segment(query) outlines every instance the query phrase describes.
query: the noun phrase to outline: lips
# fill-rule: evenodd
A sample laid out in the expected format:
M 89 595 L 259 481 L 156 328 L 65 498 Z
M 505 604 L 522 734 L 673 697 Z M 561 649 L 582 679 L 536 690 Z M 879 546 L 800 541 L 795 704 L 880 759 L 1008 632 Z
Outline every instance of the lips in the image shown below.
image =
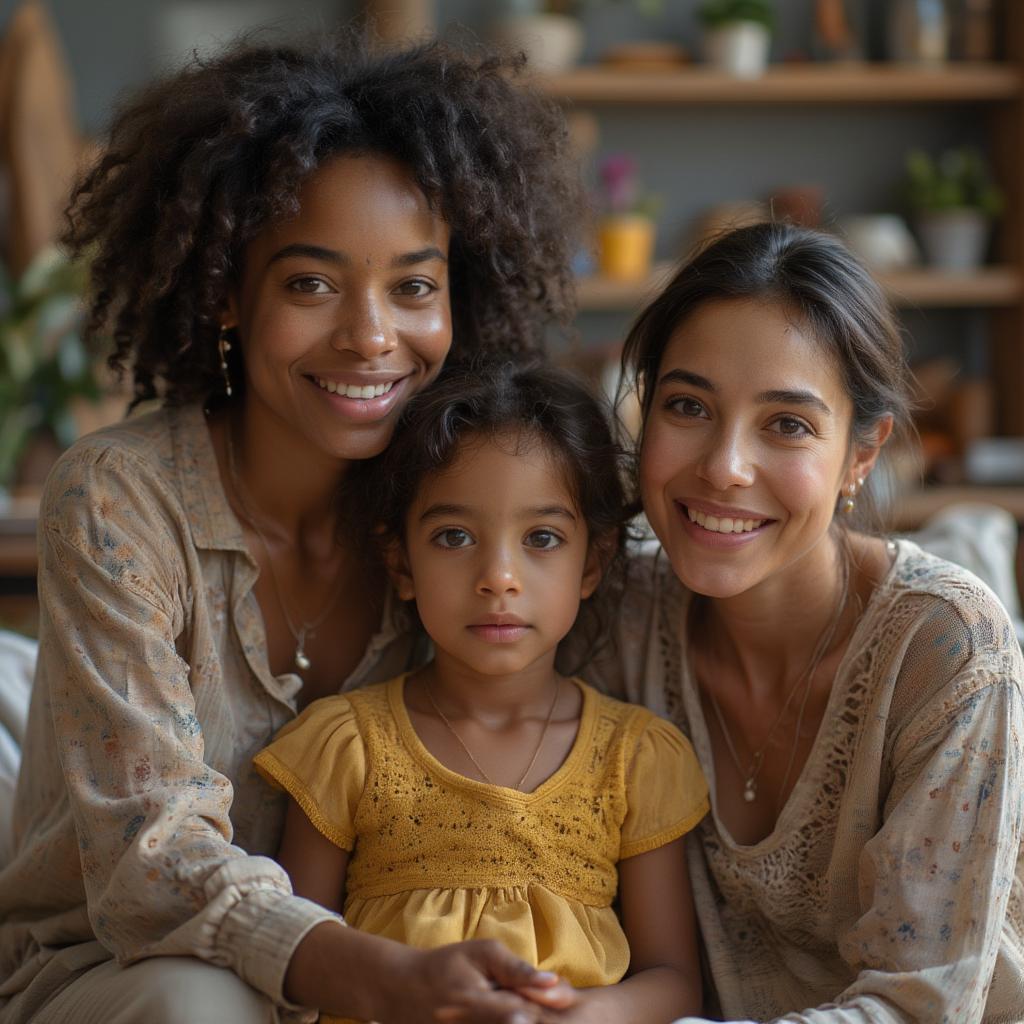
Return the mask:
M 519 640 L 532 628 L 517 616 L 510 614 L 497 614 L 490 616 L 485 616 L 468 628 L 474 635 L 488 643 L 510 643 Z

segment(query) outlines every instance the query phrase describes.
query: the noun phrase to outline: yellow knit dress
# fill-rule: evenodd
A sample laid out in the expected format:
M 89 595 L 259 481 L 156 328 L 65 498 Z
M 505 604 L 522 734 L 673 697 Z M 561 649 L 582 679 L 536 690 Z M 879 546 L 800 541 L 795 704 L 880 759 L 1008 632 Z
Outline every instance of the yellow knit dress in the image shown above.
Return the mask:
M 350 853 L 343 915 L 350 926 L 424 949 L 472 938 L 496 938 L 522 959 L 582 987 L 612 984 L 623 978 L 629 963 L 629 947 L 612 905 L 617 890 L 617 862 L 671 842 L 693 828 L 708 811 L 708 789 L 690 744 L 675 727 L 643 708 L 608 698 L 575 679 L 584 699 L 574 746 L 559 769 L 531 794 L 480 782 L 452 772 L 429 753 L 415 732 L 403 701 L 404 675 L 383 684 L 319 700 L 286 726 L 254 762 L 265 778 L 289 792 L 321 834 Z

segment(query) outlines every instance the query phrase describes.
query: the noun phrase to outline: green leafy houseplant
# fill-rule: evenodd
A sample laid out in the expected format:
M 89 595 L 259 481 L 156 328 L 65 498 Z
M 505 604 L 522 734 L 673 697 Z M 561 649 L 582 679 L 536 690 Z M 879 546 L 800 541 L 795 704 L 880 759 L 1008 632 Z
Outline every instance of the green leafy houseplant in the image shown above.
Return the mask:
M 17 282 L 0 276 L 0 490 L 12 484 L 20 458 L 35 435 L 49 431 L 61 448 L 74 442 L 77 432 L 71 409 L 76 400 L 100 401 L 101 393 L 93 362 L 82 340 L 82 297 L 87 285 L 87 267 L 69 261 L 54 248 L 40 254 Z
M 943 152 L 936 160 L 922 150 L 911 150 L 906 159 L 906 198 L 909 205 L 916 213 L 970 208 L 976 210 L 988 217 L 998 216 L 1003 211 L 1004 201 L 1002 192 L 992 181 L 988 167 L 982 156 L 974 149 L 967 147 Z
M 751 22 L 759 24 L 770 30 L 774 27 L 774 10 L 769 0 L 705 0 L 698 9 L 697 17 L 706 29 L 715 29 L 739 22 Z

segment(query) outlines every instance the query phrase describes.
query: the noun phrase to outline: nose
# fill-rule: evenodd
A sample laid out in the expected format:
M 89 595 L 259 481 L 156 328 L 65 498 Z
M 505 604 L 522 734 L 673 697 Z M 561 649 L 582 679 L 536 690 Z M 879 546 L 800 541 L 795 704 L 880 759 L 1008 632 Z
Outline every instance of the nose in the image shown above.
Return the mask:
M 388 304 L 371 289 L 361 293 L 348 295 L 340 305 L 336 323 L 332 332 L 331 343 L 336 350 L 343 352 L 352 352 L 365 359 L 373 359 L 393 351 L 397 345 L 397 335 Z
M 498 596 L 518 593 L 521 589 L 521 582 L 517 564 L 510 546 L 503 544 L 482 548 L 476 587 L 477 594 L 483 596 Z
M 725 424 L 711 432 L 698 464 L 698 475 L 716 491 L 725 491 L 733 487 L 744 487 L 753 484 L 754 472 L 753 454 L 750 448 L 752 442 L 746 436 L 740 425 L 731 426 Z

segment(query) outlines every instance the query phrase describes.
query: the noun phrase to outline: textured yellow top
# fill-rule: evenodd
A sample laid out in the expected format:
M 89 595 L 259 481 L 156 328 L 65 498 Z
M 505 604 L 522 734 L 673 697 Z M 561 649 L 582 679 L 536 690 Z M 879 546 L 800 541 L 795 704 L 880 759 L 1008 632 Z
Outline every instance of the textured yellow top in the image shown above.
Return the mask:
M 256 757 L 257 770 L 287 790 L 323 835 L 351 853 L 344 913 L 349 925 L 426 949 L 469 938 L 498 938 L 520 957 L 581 987 L 618 982 L 628 967 L 629 947 L 611 905 L 617 890 L 617 861 L 663 846 L 693 828 L 708 811 L 707 787 L 689 743 L 675 727 L 643 708 L 616 701 L 575 680 L 584 697 L 576 741 L 562 766 L 531 794 L 483 783 L 450 771 L 428 752 L 411 725 L 403 700 L 404 678 L 315 702 Z

